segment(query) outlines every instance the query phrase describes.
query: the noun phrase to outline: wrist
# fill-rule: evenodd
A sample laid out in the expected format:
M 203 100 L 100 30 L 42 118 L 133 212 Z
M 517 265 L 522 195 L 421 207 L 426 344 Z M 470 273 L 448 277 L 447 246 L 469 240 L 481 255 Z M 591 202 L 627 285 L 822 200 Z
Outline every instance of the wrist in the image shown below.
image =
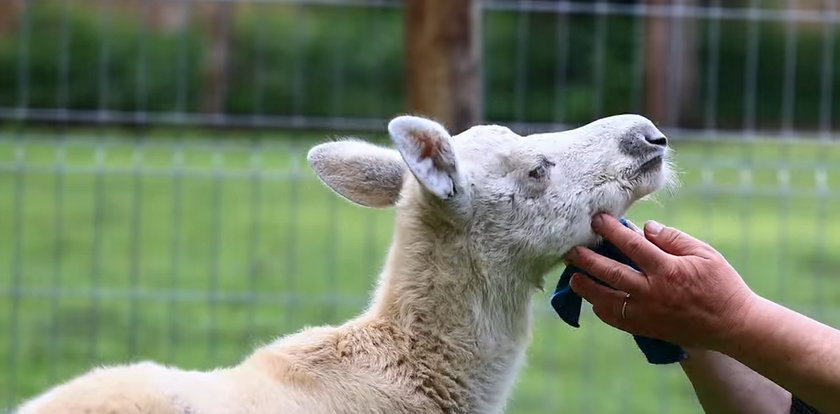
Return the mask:
M 734 352 L 743 347 L 755 336 L 752 332 L 763 329 L 761 322 L 769 311 L 771 303 L 748 289 L 747 292 L 739 305 L 727 311 L 727 318 L 723 318 L 724 322 L 720 329 L 716 330 L 709 345 L 708 349 L 727 354 Z

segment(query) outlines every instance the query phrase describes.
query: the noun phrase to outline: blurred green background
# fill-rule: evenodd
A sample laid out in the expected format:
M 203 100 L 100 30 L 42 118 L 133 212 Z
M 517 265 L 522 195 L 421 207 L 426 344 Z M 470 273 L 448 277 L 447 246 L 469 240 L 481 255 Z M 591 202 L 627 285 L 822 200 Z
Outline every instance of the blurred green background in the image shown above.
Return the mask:
M 0 407 L 10 407 L 48 387 L 100 364 L 148 359 L 198 369 L 237 363 L 255 347 L 305 326 L 340 322 L 363 310 L 390 241 L 393 212 L 352 207 L 319 184 L 304 162 L 307 148 L 323 139 L 352 135 L 385 143 L 384 122 L 405 108 L 402 2 L 266 2 L 15 0 L 0 15 L 0 333 Z M 701 237 L 720 249 L 759 293 L 833 325 L 840 324 L 840 218 L 840 148 L 832 129 L 840 73 L 832 69 L 839 55 L 831 21 L 794 20 L 784 13 L 786 1 L 725 2 L 729 13 L 755 5 L 767 19 L 715 18 L 717 1 L 696 1 L 678 21 L 695 23 L 692 42 L 695 92 L 679 95 L 681 114 L 670 123 L 648 112 L 645 71 L 646 13 L 587 13 L 592 2 L 488 2 L 483 29 L 485 118 L 525 133 L 553 123 L 574 126 L 614 112 L 643 112 L 666 129 L 674 145 L 682 187 L 635 206 L 628 216 L 639 222 L 653 218 Z M 537 324 L 528 360 L 509 405 L 508 412 L 653 413 L 698 413 L 702 411 L 678 366 L 647 366 L 629 336 L 606 327 L 585 308 L 581 329 L 568 328 L 555 317 L 547 301 L 560 271 L 546 277 L 549 291 L 536 297 Z M 215 35 L 208 27 L 205 8 L 227 6 L 229 65 L 220 101 L 209 98 L 208 61 Z M 263 115 L 322 120 L 364 120 L 378 128 L 303 130 L 298 126 L 229 125 L 224 116 L 258 117 Z M 832 2 L 798 2 L 804 16 L 820 15 L 819 8 Z M 222 114 L 217 124 L 182 120 L 194 114 Z M 176 122 L 145 121 L 148 114 L 171 116 Z M 130 126 L 106 116 L 116 112 L 127 114 Z M 613 7 L 637 7 L 645 2 L 615 1 Z M 529 10 L 526 4 L 546 4 L 545 10 Z M 82 122 L 71 117 L 82 113 L 94 116 Z M 656 2 L 674 8 L 684 3 Z

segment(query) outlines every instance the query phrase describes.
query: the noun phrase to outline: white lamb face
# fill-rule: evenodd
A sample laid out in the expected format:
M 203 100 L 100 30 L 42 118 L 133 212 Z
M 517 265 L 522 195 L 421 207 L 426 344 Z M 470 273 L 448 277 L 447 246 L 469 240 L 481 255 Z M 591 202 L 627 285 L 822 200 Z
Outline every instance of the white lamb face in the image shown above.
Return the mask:
M 391 120 L 388 130 L 399 152 L 358 141 L 342 141 L 318 145 L 309 152 L 309 160 L 319 177 L 339 194 L 361 205 L 381 207 L 397 204 L 399 208 L 424 212 L 437 221 L 464 230 L 479 251 L 499 253 L 509 257 L 550 263 L 557 260 L 574 245 L 595 243 L 596 237 L 590 228 L 590 218 L 599 211 L 621 216 L 633 202 L 657 189 L 670 180 L 672 174 L 667 161 L 668 151 L 664 135 L 646 118 L 635 115 L 620 115 L 602 119 L 570 131 L 522 137 L 501 126 L 476 126 L 452 138 L 441 125 L 427 119 L 405 116 Z

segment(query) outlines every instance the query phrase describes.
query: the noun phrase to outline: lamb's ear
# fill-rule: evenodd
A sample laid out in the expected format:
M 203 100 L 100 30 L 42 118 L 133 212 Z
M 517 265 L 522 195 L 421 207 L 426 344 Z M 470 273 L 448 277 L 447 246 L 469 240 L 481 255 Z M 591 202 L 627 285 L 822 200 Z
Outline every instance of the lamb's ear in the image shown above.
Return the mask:
M 464 193 L 464 180 L 460 173 L 458 162 L 452 143 L 452 139 L 443 126 L 431 120 L 410 116 L 401 116 L 392 120 L 388 126 L 389 134 L 396 145 L 409 169 L 421 184 L 431 193 L 444 200 L 452 199 L 460 193 Z
M 317 145 L 310 150 L 307 157 L 309 163 L 320 179 L 335 192 L 353 202 L 368 207 L 391 207 L 397 202 L 402 185 L 405 165 L 397 151 L 354 140 L 344 140 Z

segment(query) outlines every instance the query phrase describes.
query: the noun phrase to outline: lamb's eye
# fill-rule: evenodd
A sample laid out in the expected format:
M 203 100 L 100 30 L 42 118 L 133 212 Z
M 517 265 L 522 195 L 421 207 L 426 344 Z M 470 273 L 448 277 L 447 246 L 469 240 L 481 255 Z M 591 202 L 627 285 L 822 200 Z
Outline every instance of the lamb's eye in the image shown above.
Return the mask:
M 546 167 L 544 166 L 539 166 L 529 171 L 528 176 L 535 179 L 540 179 L 546 176 Z
M 540 165 L 529 171 L 528 176 L 535 179 L 541 179 L 548 174 L 548 169 L 556 165 L 543 156 L 540 156 Z

